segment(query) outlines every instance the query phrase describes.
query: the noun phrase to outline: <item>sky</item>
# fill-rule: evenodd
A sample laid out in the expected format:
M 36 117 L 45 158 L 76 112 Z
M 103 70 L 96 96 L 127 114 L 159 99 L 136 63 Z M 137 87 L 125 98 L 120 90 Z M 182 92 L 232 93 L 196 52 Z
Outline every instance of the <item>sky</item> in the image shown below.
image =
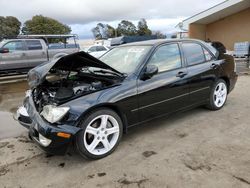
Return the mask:
M 136 26 L 139 19 L 144 18 L 146 19 L 150 29 L 154 31 L 160 31 L 165 34 L 170 33 L 176 30 L 175 26 L 184 19 L 198 13 L 224 1 L 225 0 L 29 0 L 0 0 L 0 8 L 1 6 L 0 16 L 16 16 L 22 23 L 36 15 L 41 15 L 53 18 L 61 22 L 70 26 L 73 34 L 78 34 L 80 38 L 94 38 L 90 30 L 100 22 L 108 24 L 116 28 L 118 24 L 123 19 L 132 21 Z

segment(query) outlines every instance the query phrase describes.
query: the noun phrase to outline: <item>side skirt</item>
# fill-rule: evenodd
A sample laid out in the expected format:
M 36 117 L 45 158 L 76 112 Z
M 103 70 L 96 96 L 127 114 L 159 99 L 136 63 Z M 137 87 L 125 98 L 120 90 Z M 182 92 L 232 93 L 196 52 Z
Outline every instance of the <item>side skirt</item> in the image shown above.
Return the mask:
M 170 113 L 166 113 L 159 116 L 154 117 L 150 119 L 134 124 L 128 126 L 128 129 L 135 126 L 140 125 L 144 123 L 146 123 L 159 118 L 164 117 L 168 117 L 174 115 L 174 114 L 184 112 L 195 108 L 203 105 L 206 105 L 209 100 L 205 100 L 205 101 L 198 103 L 196 103 L 192 105 L 182 108 L 176 111 Z

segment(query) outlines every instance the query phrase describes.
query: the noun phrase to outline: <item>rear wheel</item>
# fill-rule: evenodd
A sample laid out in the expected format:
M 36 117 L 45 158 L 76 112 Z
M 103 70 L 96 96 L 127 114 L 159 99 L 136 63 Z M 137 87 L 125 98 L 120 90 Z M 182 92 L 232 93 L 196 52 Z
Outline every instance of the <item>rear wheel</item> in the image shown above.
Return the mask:
M 105 157 L 114 151 L 118 145 L 121 139 L 122 135 L 122 122 L 119 116 L 114 111 L 104 108 L 106 109 L 101 109 L 94 112 L 90 114 L 82 121 L 80 126 L 83 130 L 77 136 L 75 140 L 75 144 L 78 151 L 82 156 L 91 159 L 99 159 Z
M 225 81 L 221 79 L 219 79 L 215 84 L 211 91 L 210 96 L 209 104 L 207 106 L 209 109 L 214 110 L 218 110 L 222 108 L 226 102 L 227 98 L 228 90 L 227 91 L 227 86 Z

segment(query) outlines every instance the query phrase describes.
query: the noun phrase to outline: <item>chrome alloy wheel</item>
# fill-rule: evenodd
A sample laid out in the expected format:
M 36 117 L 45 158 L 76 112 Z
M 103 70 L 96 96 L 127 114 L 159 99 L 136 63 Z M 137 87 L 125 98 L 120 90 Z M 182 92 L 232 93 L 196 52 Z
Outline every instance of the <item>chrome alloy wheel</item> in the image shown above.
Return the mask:
M 109 115 L 100 115 L 93 119 L 87 126 L 84 133 L 84 144 L 89 153 L 93 154 L 94 155 L 101 155 L 105 154 L 111 150 L 116 144 L 118 140 L 120 132 L 119 125 L 117 121 L 113 116 Z
M 220 82 L 216 85 L 214 92 L 213 98 L 214 102 L 214 105 L 219 108 L 223 106 L 226 100 L 227 96 L 227 86 L 224 84 L 226 83 Z

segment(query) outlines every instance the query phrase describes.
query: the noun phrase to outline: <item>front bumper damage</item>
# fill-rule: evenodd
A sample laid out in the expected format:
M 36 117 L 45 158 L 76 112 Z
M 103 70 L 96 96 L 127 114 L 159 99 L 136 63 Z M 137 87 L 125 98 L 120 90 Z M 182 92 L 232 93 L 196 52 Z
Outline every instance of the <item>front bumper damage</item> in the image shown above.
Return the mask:
M 27 95 L 24 101 L 23 106 L 19 107 L 16 114 L 16 118 L 20 124 L 29 129 L 29 135 L 42 149 L 48 153 L 55 154 L 65 154 L 69 145 L 72 141 L 74 137 L 81 129 L 78 127 L 63 124 L 57 125 L 51 124 L 44 120 L 36 110 L 31 94 L 30 94 L 28 95 Z M 62 135 L 70 135 L 66 138 L 61 136 Z

